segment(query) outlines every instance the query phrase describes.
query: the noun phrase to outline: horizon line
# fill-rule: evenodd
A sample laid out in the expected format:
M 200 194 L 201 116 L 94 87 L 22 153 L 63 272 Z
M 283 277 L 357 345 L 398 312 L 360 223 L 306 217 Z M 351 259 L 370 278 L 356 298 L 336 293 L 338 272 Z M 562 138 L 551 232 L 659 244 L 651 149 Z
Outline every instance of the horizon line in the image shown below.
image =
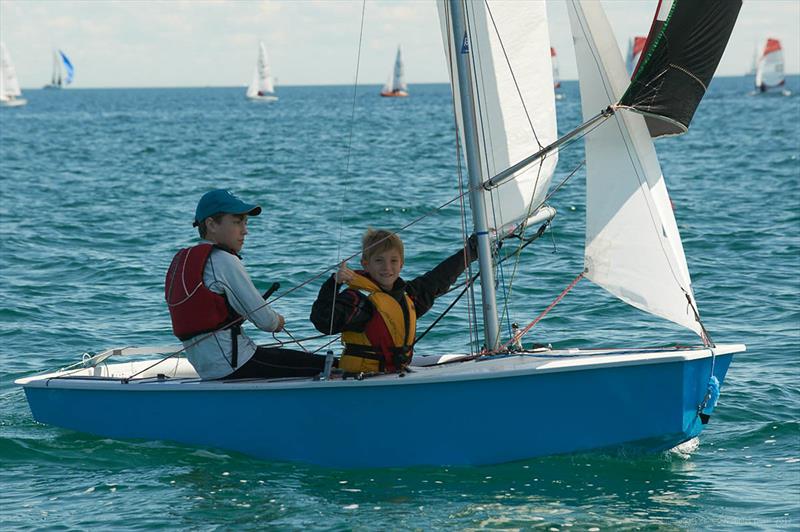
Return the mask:
M 130 89 L 184 89 L 195 88 L 220 89 L 224 88 L 231 89 L 247 88 L 246 84 L 242 85 L 180 85 L 158 86 L 85 86 L 62 88 L 58 90 Z M 277 85 L 277 88 L 318 87 L 352 87 L 353 83 L 320 83 L 318 84 L 297 84 Z M 409 86 L 432 85 L 449 85 L 449 81 L 436 81 L 430 82 L 408 83 Z M 724 75 L 714 76 L 712 80 L 716 78 L 744 78 L 753 77 L 753 74 L 743 74 L 739 75 Z M 375 82 L 373 83 L 358 83 L 358 87 L 382 86 L 384 82 Z M 26 91 L 45 90 L 45 86 L 29 87 L 22 86 L 21 90 Z M 562 78 L 560 82 L 575 82 L 579 81 L 578 79 Z M 785 77 L 796 76 L 800 76 L 800 72 L 795 73 L 786 73 Z

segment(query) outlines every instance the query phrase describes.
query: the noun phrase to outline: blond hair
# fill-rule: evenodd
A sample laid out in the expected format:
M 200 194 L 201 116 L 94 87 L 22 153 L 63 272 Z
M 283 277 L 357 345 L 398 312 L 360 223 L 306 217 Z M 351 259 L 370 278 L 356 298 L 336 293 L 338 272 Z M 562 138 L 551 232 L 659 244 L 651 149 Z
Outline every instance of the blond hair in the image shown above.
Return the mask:
M 395 250 L 399 253 L 402 260 L 404 260 L 404 246 L 402 241 L 397 234 L 387 230 L 379 229 L 369 228 L 362 238 L 362 261 L 368 261 L 375 255 L 391 250 Z

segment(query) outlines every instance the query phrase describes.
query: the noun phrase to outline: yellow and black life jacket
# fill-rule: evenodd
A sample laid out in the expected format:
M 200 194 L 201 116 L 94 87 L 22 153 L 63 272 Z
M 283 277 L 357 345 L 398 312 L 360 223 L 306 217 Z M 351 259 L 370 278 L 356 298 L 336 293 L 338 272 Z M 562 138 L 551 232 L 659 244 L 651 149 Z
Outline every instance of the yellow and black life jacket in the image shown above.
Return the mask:
M 359 273 L 348 284 L 350 288 L 368 293 L 368 299 L 376 310 L 366 326 L 364 332 L 346 331 L 342 332 L 342 340 L 345 345 L 344 352 L 339 362 L 339 368 L 351 373 L 390 372 L 398 371 L 409 364 L 413 355 L 412 348 L 416 332 L 416 313 L 413 301 L 404 291 L 400 302 L 379 287 L 375 282 Z

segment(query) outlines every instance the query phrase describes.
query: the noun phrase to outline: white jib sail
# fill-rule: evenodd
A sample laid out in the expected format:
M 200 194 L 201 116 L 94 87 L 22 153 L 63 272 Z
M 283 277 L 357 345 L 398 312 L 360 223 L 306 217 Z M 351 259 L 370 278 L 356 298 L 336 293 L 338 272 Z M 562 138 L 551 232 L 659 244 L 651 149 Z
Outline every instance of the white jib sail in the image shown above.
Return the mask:
M 621 110 L 585 137 L 587 173 L 586 182 L 586 232 L 585 259 L 586 277 L 630 305 L 688 328 L 702 336 L 702 329 L 695 316 L 696 305 L 682 244 L 654 146 L 643 117 L 638 114 Z M 600 3 L 593 0 L 571 0 L 568 5 L 578 70 L 584 120 L 618 101 L 629 82 L 621 52 Z
M 270 95 L 274 92 L 274 87 L 271 75 L 267 51 L 262 41 L 259 44 L 259 54 L 254 74 L 253 79 L 248 87 L 247 96 Z
M 465 3 L 470 36 L 468 44 L 472 61 L 472 91 L 476 104 L 476 122 L 482 180 L 487 180 L 557 139 L 555 100 L 549 34 L 545 2 L 487 1 Z M 557 161 L 557 153 L 553 152 L 543 160 L 518 172 L 515 178 L 490 191 L 486 191 L 486 216 L 492 229 L 500 231 L 529 217 L 545 198 Z M 460 53 L 464 42 L 464 36 L 449 37 L 452 30 L 446 13 L 449 8 L 448 0 L 439 0 L 438 5 L 445 49 L 451 80 L 458 79 L 455 54 Z M 464 133 L 457 80 L 453 84 L 456 114 L 462 141 Z
M 0 43 L 0 100 L 7 100 L 11 97 L 21 96 L 21 91 L 16 72 L 7 49 L 3 43 Z

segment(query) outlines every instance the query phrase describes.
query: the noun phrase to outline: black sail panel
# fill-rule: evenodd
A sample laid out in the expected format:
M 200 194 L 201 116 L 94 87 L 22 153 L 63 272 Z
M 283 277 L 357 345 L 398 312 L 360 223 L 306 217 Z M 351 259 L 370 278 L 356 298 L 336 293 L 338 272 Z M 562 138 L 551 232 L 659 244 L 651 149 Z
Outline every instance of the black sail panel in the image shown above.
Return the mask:
M 646 115 L 646 121 L 652 137 L 680 134 L 686 132 L 698 105 L 705 93 L 723 54 L 742 4 L 742 0 L 667 0 L 660 2 L 643 57 L 630 85 L 618 104 Z M 658 20 L 663 12 L 666 18 Z

